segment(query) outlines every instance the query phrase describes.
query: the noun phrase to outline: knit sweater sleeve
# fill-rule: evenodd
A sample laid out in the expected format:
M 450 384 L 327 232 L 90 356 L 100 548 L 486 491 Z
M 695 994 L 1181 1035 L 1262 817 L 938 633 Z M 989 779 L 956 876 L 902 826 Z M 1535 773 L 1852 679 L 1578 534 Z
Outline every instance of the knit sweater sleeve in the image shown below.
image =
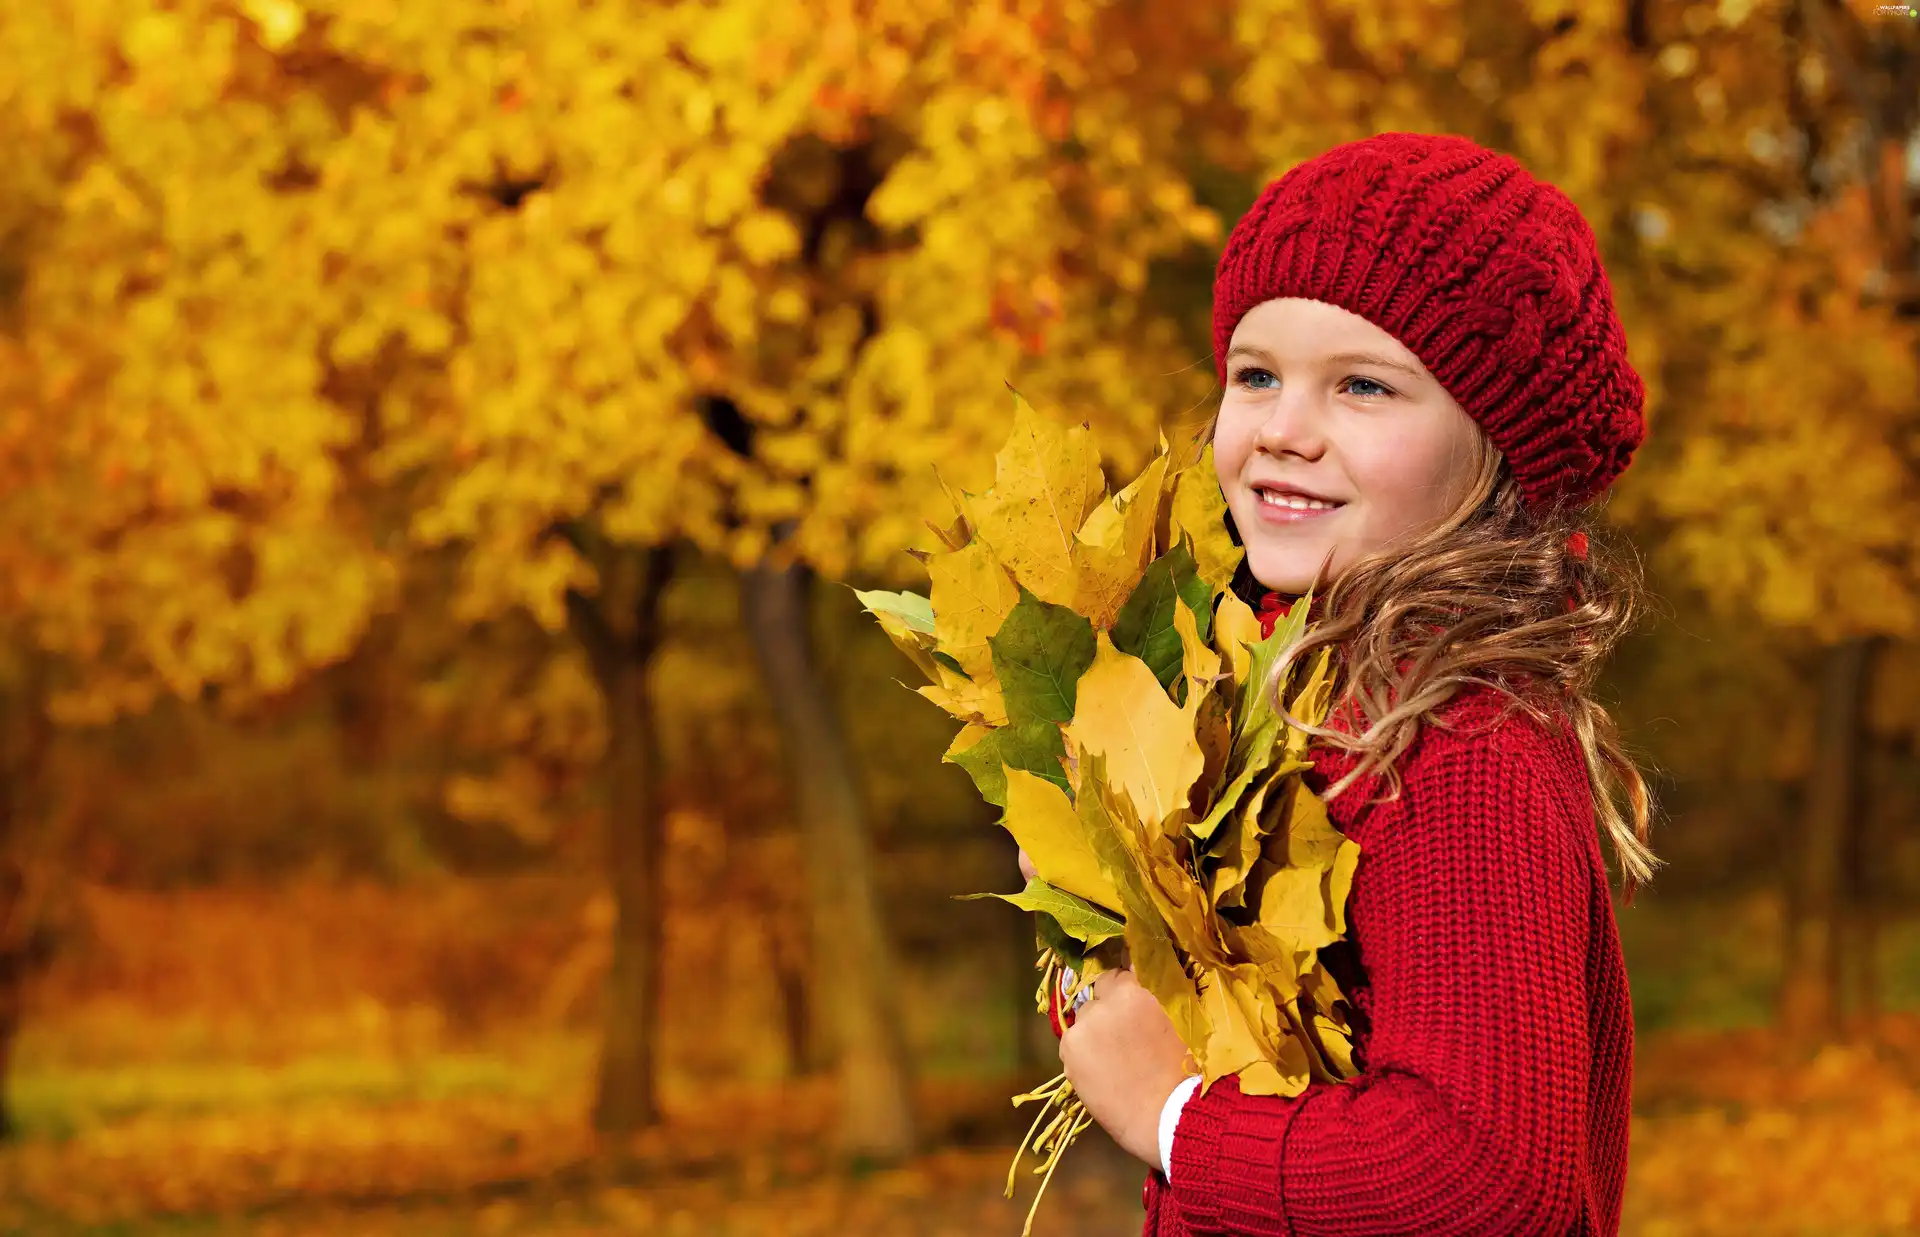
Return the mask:
M 1582 1211 L 1590 1045 L 1584 969 L 1597 854 L 1590 792 L 1537 729 L 1507 726 L 1493 739 L 1439 732 L 1403 765 L 1403 795 L 1366 809 L 1350 924 L 1370 980 L 1372 1030 L 1363 1074 L 1342 1084 L 1316 1084 L 1294 1098 L 1243 1096 L 1230 1077 L 1187 1103 L 1174 1136 L 1170 1180 L 1174 1206 L 1193 1233 L 1351 1237 L 1367 1234 L 1542 1234 L 1572 1231 Z

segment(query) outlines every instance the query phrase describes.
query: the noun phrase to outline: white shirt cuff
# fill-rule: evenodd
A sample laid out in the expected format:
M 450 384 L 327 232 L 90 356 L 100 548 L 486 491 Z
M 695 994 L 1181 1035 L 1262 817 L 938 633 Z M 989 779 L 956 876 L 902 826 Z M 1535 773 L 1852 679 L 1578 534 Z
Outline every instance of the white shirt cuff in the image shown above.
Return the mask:
M 1174 1139 L 1179 1119 L 1187 1102 L 1194 1095 L 1202 1080 L 1199 1076 L 1191 1076 L 1178 1085 L 1169 1096 L 1163 1107 L 1158 1126 L 1158 1146 L 1163 1174 L 1171 1179 L 1171 1158 Z

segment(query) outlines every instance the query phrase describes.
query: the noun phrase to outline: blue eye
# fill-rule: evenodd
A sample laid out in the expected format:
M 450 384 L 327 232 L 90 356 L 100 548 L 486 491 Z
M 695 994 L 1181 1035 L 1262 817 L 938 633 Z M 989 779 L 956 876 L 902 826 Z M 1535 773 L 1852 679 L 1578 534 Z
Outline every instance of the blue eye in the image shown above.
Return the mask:
M 1255 366 L 1247 366 L 1234 371 L 1231 377 L 1234 384 L 1257 390 L 1267 390 L 1277 388 L 1280 380 L 1269 370 Z M 1378 399 L 1392 396 L 1396 392 L 1376 380 L 1354 374 L 1343 381 L 1342 386 L 1362 399 Z M 1357 384 L 1361 389 L 1352 390 Z

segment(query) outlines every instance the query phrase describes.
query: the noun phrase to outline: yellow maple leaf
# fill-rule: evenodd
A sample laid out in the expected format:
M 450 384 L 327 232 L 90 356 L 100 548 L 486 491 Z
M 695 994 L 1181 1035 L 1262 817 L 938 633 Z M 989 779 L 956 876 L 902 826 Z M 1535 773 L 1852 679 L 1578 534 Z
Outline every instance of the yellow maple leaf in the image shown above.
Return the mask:
M 1221 856 L 1219 866 L 1212 872 L 1211 895 L 1215 907 L 1236 907 L 1245 905 L 1246 883 L 1262 851 L 1265 840 L 1260 831 L 1260 820 L 1268 795 L 1300 770 L 1298 764 L 1281 763 L 1263 774 L 1258 783 L 1246 794 L 1209 850 L 1210 854 Z
M 1263 855 L 1246 878 L 1246 889 L 1234 892 L 1233 903 L 1243 896 L 1257 906 L 1256 927 L 1293 950 L 1304 953 L 1318 949 L 1340 938 L 1345 930 L 1345 905 L 1360 852 L 1358 844 L 1333 830 L 1323 801 L 1297 776 L 1279 783 L 1286 796 L 1284 820 L 1266 840 Z
M 1125 796 L 1116 793 L 1102 758 L 1089 755 L 1076 810 L 1105 873 L 1118 892 L 1125 921 L 1125 938 L 1129 962 L 1142 986 L 1147 988 L 1168 1012 L 1184 1044 L 1198 1056 L 1208 1039 L 1206 1019 L 1193 981 L 1180 957 L 1180 947 L 1168 923 L 1162 918 L 1144 875 L 1148 863 L 1141 824 Z
M 938 679 L 938 668 L 930 654 L 936 644 L 936 638 L 930 633 L 915 629 L 897 615 L 884 612 L 875 612 L 875 616 L 883 631 L 900 651 L 929 679 Z
M 1174 607 L 1173 624 L 1182 644 L 1182 672 L 1189 685 L 1189 702 L 1194 701 L 1214 683 L 1221 673 L 1222 657 L 1200 637 L 1197 619 L 1190 608 L 1183 604 Z
M 1223 597 L 1215 612 L 1212 639 L 1213 648 L 1225 659 L 1229 684 L 1236 687 L 1244 680 L 1252 660 L 1248 646 L 1261 640 L 1259 619 L 1252 609 L 1236 596 L 1230 593 Z
M 962 726 L 943 755 L 943 759 L 949 761 L 970 748 L 991 734 L 993 728 L 980 723 L 970 722 Z
M 1269 1058 L 1269 1050 L 1258 1028 L 1257 1011 L 1249 1011 L 1248 1002 L 1258 982 L 1258 971 L 1251 967 L 1243 968 L 1252 973 L 1251 982 L 1236 983 L 1240 966 L 1204 970 L 1198 981 L 1201 1007 L 1205 1014 L 1209 1035 L 1200 1055 L 1203 1074 L 1209 1081 L 1242 1071 Z
M 1090 506 L 1100 498 L 1104 486 L 1091 433 L 1085 426 L 1062 427 L 1039 415 L 1017 393 L 1013 432 L 995 458 L 995 481 L 989 492 L 968 499 L 966 514 L 970 523 L 1022 585 L 1044 601 L 1067 605 L 1073 601 L 1075 572 L 1073 557 L 1076 535 Z
M 1184 535 L 1190 540 L 1198 574 L 1217 590 L 1228 587 L 1243 557 L 1243 550 L 1234 544 L 1226 524 L 1228 509 L 1217 478 L 1212 447 L 1210 442 L 1204 449 L 1198 462 L 1179 472 L 1173 481 L 1170 535 L 1175 538 Z
M 1142 577 L 1151 558 L 1159 497 L 1168 458 L 1163 455 L 1156 457 L 1140 475 L 1122 491 L 1094 509 L 1076 535 L 1073 548 L 1075 587 L 1071 602 L 1074 609 L 1087 616 L 1096 628 L 1109 628 Z
M 970 724 L 989 729 L 1008 724 L 1004 703 L 996 680 L 990 678 L 984 683 L 978 683 L 953 671 L 945 665 L 935 664 L 940 681 L 917 688 L 917 694 L 941 707 L 954 717 Z
M 955 660 L 970 680 L 982 685 L 995 682 L 988 640 L 1018 601 L 1018 589 L 988 545 L 977 540 L 959 550 L 932 556 L 927 563 L 931 581 L 930 598 L 939 650 Z
M 1104 872 L 1067 794 L 1056 784 L 1026 770 L 1007 767 L 1006 810 L 1002 822 L 1033 863 L 1042 880 L 1107 909 L 1122 909 L 1120 896 Z
M 1230 1074 L 1238 1075 L 1239 1086 L 1244 1094 L 1290 1096 L 1300 1094 L 1313 1079 L 1311 1060 L 1305 1044 L 1290 1032 L 1290 1024 L 1279 1010 L 1273 991 L 1258 967 L 1242 964 L 1204 970 L 1199 981 L 1202 1005 L 1210 1034 L 1200 1058 L 1204 1087 Z
M 1149 667 L 1138 658 L 1117 651 L 1104 631 L 1098 633 L 1094 662 L 1079 681 L 1075 712 L 1069 730 L 1081 752 L 1104 759 L 1107 776 L 1146 825 L 1155 827 L 1187 803 L 1188 793 L 1205 765 L 1190 719 L 1171 701 Z
M 1332 975 L 1319 962 L 1316 954 L 1313 961 L 1300 975 L 1299 988 L 1302 1003 L 1310 1003 L 1314 1011 L 1309 1031 L 1327 1077 L 1338 1079 L 1352 1076 L 1356 1071 L 1352 1056 L 1352 1027 L 1347 1018 L 1347 1002 Z
M 1211 796 L 1220 783 L 1231 756 L 1233 725 L 1230 696 L 1217 687 L 1201 698 L 1198 708 L 1193 711 L 1193 726 L 1196 739 L 1203 753 L 1203 771 L 1197 784 L 1201 793 Z

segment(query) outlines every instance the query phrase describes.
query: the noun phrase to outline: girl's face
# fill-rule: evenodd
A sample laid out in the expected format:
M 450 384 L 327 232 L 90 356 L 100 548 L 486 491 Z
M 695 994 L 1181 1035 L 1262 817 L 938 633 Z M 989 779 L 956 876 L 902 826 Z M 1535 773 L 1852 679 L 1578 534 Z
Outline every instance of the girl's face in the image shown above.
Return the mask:
M 1255 576 L 1265 587 L 1294 596 L 1306 592 L 1324 563 L 1329 582 L 1361 557 L 1442 522 L 1471 496 L 1485 450 L 1479 427 L 1408 349 L 1368 320 L 1325 302 L 1283 297 L 1257 305 L 1240 320 L 1232 337 L 1226 363 L 1227 383 L 1213 436 L 1217 474 Z

